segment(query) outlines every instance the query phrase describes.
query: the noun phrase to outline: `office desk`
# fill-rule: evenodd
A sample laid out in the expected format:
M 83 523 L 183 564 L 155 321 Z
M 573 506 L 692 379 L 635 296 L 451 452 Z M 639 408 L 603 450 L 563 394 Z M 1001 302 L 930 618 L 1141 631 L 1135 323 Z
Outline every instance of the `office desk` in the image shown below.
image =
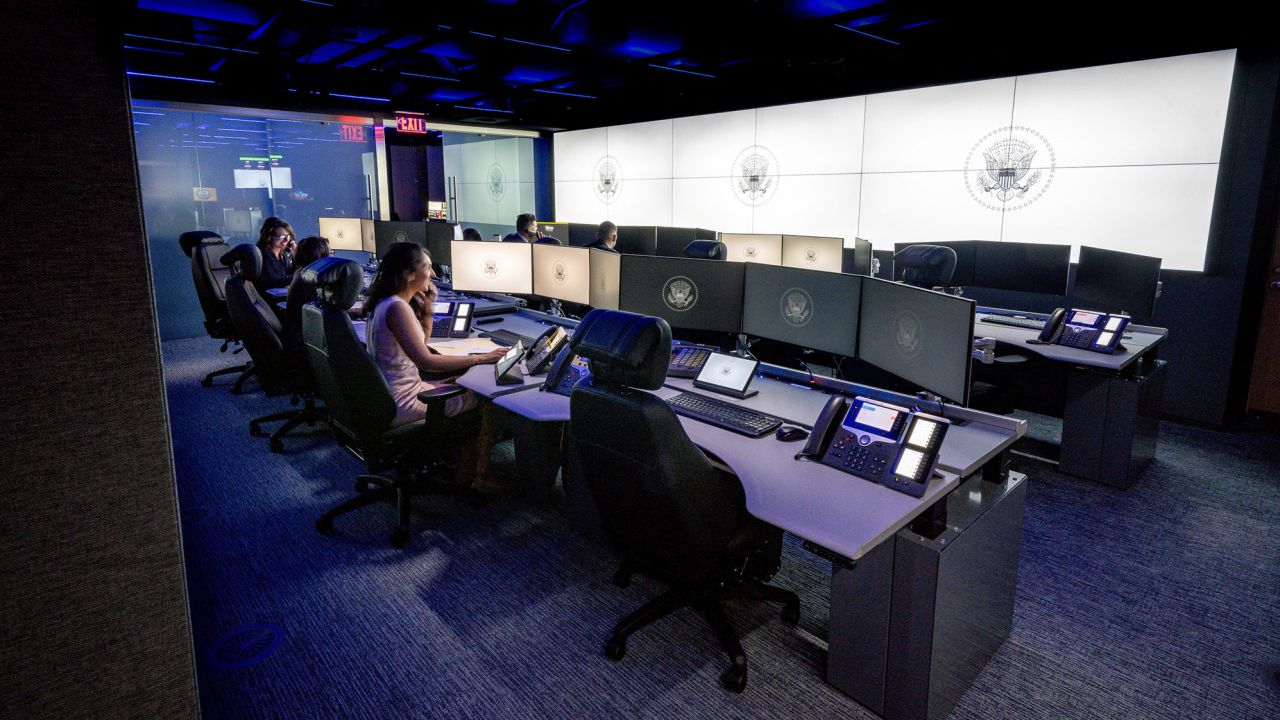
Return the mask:
M 1028 344 L 1039 335 L 1037 330 L 983 323 L 981 318 L 991 315 L 1019 315 L 1044 319 L 1043 315 L 979 307 L 974 332 L 1049 361 L 1055 370 L 1042 379 L 1045 384 L 1061 384 L 1062 398 L 1032 399 L 1040 405 L 1024 408 L 1063 418 L 1061 440 L 1057 448 L 1024 441 L 1019 449 L 1057 463 L 1063 472 L 1121 488 L 1129 488 L 1156 453 L 1166 364 L 1158 358 L 1158 347 L 1168 335 L 1165 329 L 1130 324 L 1122 341 L 1125 349 L 1110 355 L 1057 345 Z
M 955 421 L 941 450 L 941 470 L 919 500 L 818 463 L 793 459 L 803 442 L 782 443 L 771 435 L 751 439 L 689 418 L 679 418 L 692 441 L 736 475 L 743 485 L 747 508 L 752 514 L 805 540 L 807 548 L 832 562 L 827 681 L 886 718 L 934 718 L 949 712 L 1003 640 L 1011 627 L 1025 485 L 1024 477 L 1002 472 L 1006 449 L 1025 431 L 1025 423 L 949 406 L 945 412 Z M 776 377 L 758 377 L 753 386 L 760 394 L 744 400 L 722 398 L 808 426 L 817 416 L 829 394 L 807 387 L 786 369 L 763 366 Z M 569 412 L 569 398 L 530 386 L 493 396 L 494 403 L 543 428 L 554 428 L 555 447 Z M 571 460 L 565 474 L 569 514 L 579 527 L 598 537 L 594 505 Z M 671 379 L 653 394 L 665 398 L 692 388 L 689 380 Z M 476 367 L 459 381 L 483 394 L 488 388 Z M 868 388 L 865 393 L 903 404 L 911 399 Z

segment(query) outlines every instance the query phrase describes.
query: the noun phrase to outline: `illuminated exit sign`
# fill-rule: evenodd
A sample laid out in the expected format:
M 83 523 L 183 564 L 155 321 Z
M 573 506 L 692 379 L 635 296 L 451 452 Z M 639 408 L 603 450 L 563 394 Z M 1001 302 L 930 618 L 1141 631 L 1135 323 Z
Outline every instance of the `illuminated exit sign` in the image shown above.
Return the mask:
M 424 114 L 418 113 L 396 111 L 396 127 L 398 132 L 413 134 L 425 134 L 428 132 L 427 119 Z
M 343 124 L 339 128 L 339 136 L 341 141 L 352 142 L 369 142 L 368 134 L 364 126 Z

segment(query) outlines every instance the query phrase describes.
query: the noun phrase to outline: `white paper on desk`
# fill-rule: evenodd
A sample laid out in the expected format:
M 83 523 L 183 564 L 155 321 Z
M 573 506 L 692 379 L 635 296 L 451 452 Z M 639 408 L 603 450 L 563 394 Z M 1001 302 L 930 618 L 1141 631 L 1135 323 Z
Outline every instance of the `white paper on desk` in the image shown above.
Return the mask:
M 430 342 L 430 347 L 445 355 L 465 355 L 489 352 L 503 347 L 492 342 L 489 338 L 482 337 L 463 338 L 435 341 Z

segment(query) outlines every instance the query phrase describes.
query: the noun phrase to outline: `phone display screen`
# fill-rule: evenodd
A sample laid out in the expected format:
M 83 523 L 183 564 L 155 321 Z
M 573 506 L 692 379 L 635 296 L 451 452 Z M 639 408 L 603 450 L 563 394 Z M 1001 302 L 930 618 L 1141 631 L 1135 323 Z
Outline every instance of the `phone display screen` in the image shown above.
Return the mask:
M 455 332 L 464 332 L 467 328 L 467 320 L 465 316 L 460 316 L 455 318 L 452 331 Z
M 473 306 L 472 303 L 459 303 L 457 311 L 457 316 L 460 318 L 465 318 L 469 316 Z
M 842 425 L 851 430 L 858 430 L 888 438 L 895 438 L 897 434 L 894 429 L 898 427 L 903 413 L 895 409 L 862 400 L 856 400 L 846 415 Z
M 1107 332 L 1114 332 L 1120 327 L 1123 322 L 1123 318 L 1114 316 L 1108 318 L 1104 328 Z
M 1100 317 L 1099 313 L 1095 313 L 1084 311 L 1077 311 L 1072 314 L 1070 321 L 1073 324 L 1092 326 L 1096 325 Z
M 903 449 L 896 466 L 894 470 L 895 475 L 915 481 L 918 479 L 923 470 L 925 456 L 922 452 L 908 447 Z
M 432 314 L 437 315 L 450 314 L 453 303 L 437 301 L 432 303 Z

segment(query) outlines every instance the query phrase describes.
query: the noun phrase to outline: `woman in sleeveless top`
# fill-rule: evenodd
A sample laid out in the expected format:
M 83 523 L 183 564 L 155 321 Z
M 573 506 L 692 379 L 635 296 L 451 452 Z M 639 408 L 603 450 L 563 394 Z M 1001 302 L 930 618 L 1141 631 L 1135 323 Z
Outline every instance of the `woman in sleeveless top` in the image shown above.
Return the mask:
M 364 309 L 372 314 L 366 326 L 366 345 L 386 379 L 397 407 L 397 414 L 393 424 L 399 425 L 422 420 L 426 413 L 426 405 L 417 399 L 419 393 L 439 385 L 421 379 L 420 371 L 461 373 L 478 364 L 495 363 L 506 352 L 503 348 L 482 355 L 452 356 L 434 354 L 428 349 L 427 340 L 430 336 L 432 317 L 427 311 L 437 295 L 429 256 L 417 243 L 396 243 L 387 252 L 370 287 Z M 488 426 L 486 405 L 475 442 L 465 447 L 461 474 L 487 481 L 489 452 L 492 440 Z M 445 400 L 445 416 L 450 417 L 477 408 L 479 398 L 471 391 Z

